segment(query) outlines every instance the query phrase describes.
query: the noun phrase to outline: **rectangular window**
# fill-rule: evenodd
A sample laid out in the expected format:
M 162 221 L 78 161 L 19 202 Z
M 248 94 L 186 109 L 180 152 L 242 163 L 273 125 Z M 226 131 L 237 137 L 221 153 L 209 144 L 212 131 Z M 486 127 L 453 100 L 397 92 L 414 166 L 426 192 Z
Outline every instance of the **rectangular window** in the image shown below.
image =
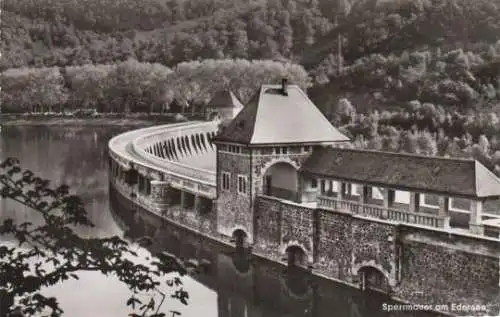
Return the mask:
M 146 193 L 147 195 L 151 195 L 151 179 L 146 179 Z
M 288 148 L 287 147 L 283 147 L 282 150 L 282 154 L 287 154 L 288 152 Z
M 311 188 L 317 188 L 318 185 L 317 180 L 316 178 L 312 178 L 311 181 Z
M 239 175 L 238 178 L 238 193 L 242 194 L 246 194 L 247 192 L 247 178 L 248 177 Z
M 222 189 L 225 190 L 229 190 L 230 188 L 230 173 L 226 172 L 222 172 Z

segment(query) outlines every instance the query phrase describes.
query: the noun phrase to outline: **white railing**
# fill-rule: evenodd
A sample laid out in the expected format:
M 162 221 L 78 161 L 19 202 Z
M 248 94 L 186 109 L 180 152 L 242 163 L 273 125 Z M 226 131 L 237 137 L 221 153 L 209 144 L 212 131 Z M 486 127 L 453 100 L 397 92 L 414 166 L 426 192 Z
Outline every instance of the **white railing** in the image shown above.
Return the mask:
M 200 182 L 200 181 L 206 184 L 215 186 L 216 180 L 216 173 L 210 170 L 202 169 L 190 166 L 177 162 L 171 161 L 167 159 L 163 159 L 159 157 L 149 153 L 145 151 L 137 151 L 134 147 L 132 150 L 139 156 L 143 158 L 147 161 L 160 166 L 169 174 L 178 177 L 183 178 L 187 178 L 191 181 Z
M 216 131 L 218 126 L 213 122 L 204 122 L 190 125 L 191 126 L 175 126 L 171 128 L 166 127 L 162 130 L 152 131 L 140 137 L 136 138 L 132 141 L 132 150 L 138 155 L 153 163 L 161 166 L 168 170 L 172 174 L 178 177 L 184 178 L 185 177 L 192 181 L 200 181 L 209 185 L 215 186 L 216 180 L 216 172 L 211 170 L 203 169 L 191 166 L 178 162 L 159 157 L 153 154 L 146 152 L 147 147 L 157 142 L 165 141 L 174 137 L 181 137 L 195 133 L 200 133 L 204 134 Z
M 322 208 L 328 210 L 347 212 L 358 215 L 375 218 L 398 222 L 422 225 L 439 228 L 444 226 L 445 221 L 444 217 L 436 215 L 423 213 L 416 213 L 403 210 L 392 209 L 374 205 L 364 204 L 358 202 L 342 200 L 330 197 L 322 196 L 318 196 L 318 208 Z
M 121 134 L 111 139 L 109 143 L 109 155 L 123 166 L 128 167 L 130 162 L 140 167 L 164 174 L 172 177 L 172 185 L 182 188 L 187 187 L 192 190 L 199 190 L 203 194 L 209 195 L 211 197 L 215 195 L 216 175 L 215 171 L 195 167 L 185 164 L 158 157 L 145 151 L 146 147 L 150 145 L 150 142 L 164 140 L 169 137 L 191 135 L 195 133 L 205 134 L 217 130 L 217 125 L 213 122 L 191 122 L 187 123 L 183 123 L 144 128 L 131 131 Z

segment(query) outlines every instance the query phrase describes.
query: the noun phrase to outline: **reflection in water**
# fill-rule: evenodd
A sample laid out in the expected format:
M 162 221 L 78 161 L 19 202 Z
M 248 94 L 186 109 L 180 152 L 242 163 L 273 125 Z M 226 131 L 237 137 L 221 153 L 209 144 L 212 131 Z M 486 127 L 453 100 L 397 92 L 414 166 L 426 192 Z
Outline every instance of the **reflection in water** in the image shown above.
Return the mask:
M 97 127 L 86 128 L 70 127 L 18 127 L 4 126 L 0 134 L 0 161 L 8 157 L 15 157 L 20 159 L 22 167 L 32 170 L 36 174 L 51 181 L 53 186 L 65 184 L 69 186 L 72 192 L 81 196 L 85 203 L 89 217 L 96 226 L 95 228 L 78 228 L 81 234 L 90 235 L 107 236 L 116 234 L 120 232 L 108 211 L 108 187 L 106 150 L 108 139 L 126 129 L 118 127 L 111 128 Z M 7 200 L 0 200 L 0 218 L 12 218 L 18 221 L 40 221 L 36 214 L 22 206 Z
M 392 303 L 386 296 L 375 293 L 362 293 L 357 290 L 312 276 L 308 271 L 299 267 L 287 268 L 251 255 L 247 250 L 240 248 L 233 249 L 203 238 L 167 222 L 150 213 L 132 211 L 129 204 L 123 201 L 117 192 L 111 189 L 110 197 L 112 213 L 116 220 L 128 233 L 131 239 L 135 239 L 145 234 L 154 234 L 150 251 L 155 252 L 166 251 L 177 255 L 185 260 L 194 259 L 198 262 L 207 264 L 195 274 L 195 278 L 218 294 L 217 304 L 219 317 L 287 316 L 294 317 L 304 316 L 313 317 L 349 316 L 353 317 L 402 316 L 414 316 L 414 313 L 387 313 L 382 310 L 382 303 Z M 422 313 L 417 316 L 436 316 L 431 313 Z
M 382 312 L 381 306 L 385 299 L 374 295 L 367 296 L 353 289 L 315 278 L 300 269 L 290 270 L 254 257 L 244 249 L 233 250 L 213 243 L 162 221 L 150 214 L 134 214 L 129 212 L 111 195 L 115 212 L 109 211 L 106 146 L 109 138 L 121 132 L 126 128 L 18 127 L 3 127 L 0 133 L 0 161 L 9 156 L 20 158 L 23 167 L 30 169 L 42 177 L 52 180 L 55 185 L 66 184 L 84 199 L 90 219 L 94 222 L 96 228 L 79 228 L 80 233 L 90 236 L 102 236 L 121 235 L 125 230 L 125 236 L 131 239 L 144 236 L 151 236 L 153 243 L 149 248 L 151 252 L 167 251 L 201 265 L 195 277 L 202 285 L 188 278 L 182 279 L 190 295 L 190 306 L 177 308 L 174 302 L 165 312 L 173 308 L 182 312 L 182 316 L 195 317 L 201 316 L 240 317 L 290 316 L 329 317 L 411 316 L 415 314 L 390 314 Z M 77 317 L 121 317 L 127 315 L 124 304 L 129 293 L 121 283 L 92 272 L 85 272 L 80 275 L 80 281 L 71 280 L 51 290 L 52 294 L 59 298 L 66 315 Z M 0 221 L 11 217 L 17 222 L 27 221 L 37 223 L 36 214 L 10 201 L 2 200 L 0 204 Z

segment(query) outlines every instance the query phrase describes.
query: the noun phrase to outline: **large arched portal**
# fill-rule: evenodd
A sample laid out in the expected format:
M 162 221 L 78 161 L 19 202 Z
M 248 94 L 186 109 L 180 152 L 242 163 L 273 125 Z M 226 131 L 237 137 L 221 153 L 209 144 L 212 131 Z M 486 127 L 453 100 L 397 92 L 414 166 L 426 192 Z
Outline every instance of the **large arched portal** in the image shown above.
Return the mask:
M 290 245 L 292 246 L 287 247 L 286 251 L 287 259 L 287 263 L 289 267 L 305 267 L 307 264 L 307 255 L 305 251 L 299 246 L 295 245 Z
M 232 235 L 232 241 L 234 242 L 237 249 L 240 249 L 245 247 L 245 244 L 248 238 L 248 237 L 245 231 L 241 229 L 235 229 Z
M 268 168 L 263 175 L 263 192 L 265 195 L 296 201 L 298 198 L 298 173 L 295 167 L 286 162 L 277 162 Z

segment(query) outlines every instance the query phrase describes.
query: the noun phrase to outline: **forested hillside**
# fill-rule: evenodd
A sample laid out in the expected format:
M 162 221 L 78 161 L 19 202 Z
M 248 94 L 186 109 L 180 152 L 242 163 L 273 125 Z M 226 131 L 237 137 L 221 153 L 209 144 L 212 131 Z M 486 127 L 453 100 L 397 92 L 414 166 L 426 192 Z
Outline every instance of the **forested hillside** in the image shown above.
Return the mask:
M 479 158 L 492 169 L 500 173 L 500 28 L 500 0 L 128 0 L 4 0 L 3 7 L 1 76 L 3 110 L 15 112 L 86 108 L 108 111 L 156 112 L 168 110 L 173 100 L 189 110 L 207 101 L 216 90 L 230 88 L 245 101 L 261 82 L 278 82 L 280 77 L 287 76 L 308 90 L 309 95 L 327 117 L 355 139 L 356 146 L 387 150 L 458 156 L 473 156 Z
M 372 53 L 388 54 L 437 45 L 444 50 L 461 47 L 467 50 L 476 43 L 493 43 L 498 40 L 500 29 L 500 8 L 498 0 L 420 0 L 416 1 L 402 0 L 387 1 L 365 0 L 197 0 L 148 0 L 144 1 L 86 0 L 5 0 L 3 15 L 2 68 L 26 66 L 61 66 L 83 64 L 90 62 L 101 64 L 134 57 L 143 62 L 156 62 L 171 66 L 185 60 L 207 58 L 291 59 L 312 68 L 337 49 L 338 34 L 341 34 L 343 56 L 347 64 Z

